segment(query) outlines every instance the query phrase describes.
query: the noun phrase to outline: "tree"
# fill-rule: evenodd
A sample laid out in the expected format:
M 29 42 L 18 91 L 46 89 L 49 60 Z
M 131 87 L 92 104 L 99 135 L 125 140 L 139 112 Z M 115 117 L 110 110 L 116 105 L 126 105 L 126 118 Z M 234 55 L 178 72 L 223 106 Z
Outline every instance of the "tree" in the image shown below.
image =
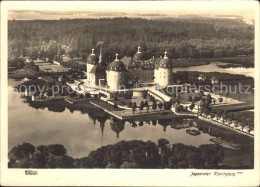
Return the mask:
M 144 107 L 147 107 L 148 106 L 148 102 L 147 99 L 144 103 Z
M 147 111 L 148 114 L 150 108 L 148 104 L 146 107 Z
M 147 97 L 147 92 L 144 92 L 143 95 L 143 99 L 146 99 Z
M 163 168 L 168 164 L 168 160 L 170 155 L 170 150 L 169 152 L 168 147 L 170 142 L 166 139 L 160 138 L 158 141 L 158 146 L 160 151 L 158 152 L 161 152 L 161 165 Z
M 193 102 L 189 107 L 190 110 L 193 110 L 195 106 L 195 104 Z
M 142 109 L 143 111 L 144 105 L 142 101 L 139 107 L 140 112 L 141 114 Z
M 196 102 L 200 100 L 198 96 L 195 96 L 194 98 L 194 102 Z
M 206 97 L 206 100 L 208 104 L 211 104 L 212 102 L 212 98 L 210 94 L 209 93 Z
M 154 110 L 158 109 L 157 108 L 157 106 L 156 101 L 153 101 L 152 108 Z
M 84 97 L 84 95 L 82 94 L 80 94 L 80 99 L 83 99 Z
M 164 102 L 163 107 L 164 105 L 164 110 L 170 110 L 172 106 L 172 101 L 168 101 L 170 102 Z
M 24 143 L 22 144 L 17 146 L 13 148 L 10 152 L 11 155 L 10 156 L 11 158 L 17 160 L 15 159 L 20 159 L 27 158 L 35 152 L 35 148 L 32 144 L 28 143 Z
M 36 60 L 38 57 L 38 51 L 37 50 L 33 48 L 33 49 L 30 50 L 29 54 L 29 58 L 32 60 Z
M 223 161 L 224 157 L 224 153 L 223 149 L 220 145 L 216 144 L 212 145 L 207 144 L 209 145 L 203 144 L 205 145 L 201 145 L 199 148 L 201 151 L 201 156 L 205 161 L 205 165 L 210 168 L 217 168 L 219 163 L 221 163 Z
M 132 109 L 133 115 L 136 109 L 135 104 L 134 106 L 133 104 Z
M 225 119 L 226 121 L 228 117 L 228 114 L 226 110 L 225 110 L 222 115 L 223 120 L 223 124 Z
M 25 64 L 24 59 L 20 58 L 15 58 L 11 60 L 8 60 L 8 66 L 13 67 L 20 68 L 24 67 Z
M 86 93 L 85 97 L 89 99 L 91 98 L 91 94 L 89 93 L 90 92 Z
M 49 153 L 56 156 L 63 156 L 67 154 L 67 150 L 66 149 L 63 145 L 57 144 L 52 144 L 47 147 Z
M 163 106 L 163 105 L 164 104 L 160 103 L 159 102 L 158 107 L 160 110 L 161 112 L 161 110 Z
M 221 97 L 219 98 L 218 99 L 219 103 L 221 104 L 223 102 L 223 98 Z
M 37 72 L 39 71 L 39 66 L 35 65 L 36 64 L 32 61 L 28 63 L 24 66 L 25 69 L 29 69 Z
M 118 106 L 115 102 L 113 108 L 116 109 L 118 108 Z
M 128 103 L 128 108 L 132 108 L 133 105 L 131 101 Z

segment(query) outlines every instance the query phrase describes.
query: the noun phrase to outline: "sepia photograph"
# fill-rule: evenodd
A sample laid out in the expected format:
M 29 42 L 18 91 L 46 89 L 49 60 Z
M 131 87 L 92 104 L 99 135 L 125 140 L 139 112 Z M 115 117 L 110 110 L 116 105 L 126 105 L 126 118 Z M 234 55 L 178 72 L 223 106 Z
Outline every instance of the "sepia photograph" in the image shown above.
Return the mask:
M 53 174 L 53 179 L 63 185 L 62 180 L 68 173 L 54 177 L 59 171 L 64 172 L 73 171 L 96 175 L 89 184 L 97 184 L 130 185 L 135 183 L 119 180 L 108 180 L 104 183 L 98 182 L 98 172 L 112 172 L 113 178 L 119 178 L 125 172 L 142 172 L 141 176 L 146 175 L 142 184 L 157 185 L 180 185 L 180 179 L 160 181 L 160 172 L 167 172 L 167 176 L 177 176 L 186 172 L 182 179 L 204 179 L 199 177 L 211 177 L 215 180 L 232 181 L 233 186 L 238 185 L 235 180 L 244 178 L 243 185 L 259 185 L 259 123 L 259 110 L 257 101 L 259 94 L 259 47 L 256 51 L 259 21 L 259 4 L 255 1 L 221 2 L 211 1 L 184 2 L 168 1 L 128 1 L 34 2 L 5 2 L 1 5 L 1 168 L 6 170 L 4 179 L 12 184 L 21 185 L 29 185 L 29 180 L 37 180 L 37 177 L 47 177 L 46 170 Z M 24 183 L 16 183 L 6 176 L 18 171 L 18 180 Z M 156 183 L 150 184 L 147 180 L 155 177 L 158 170 Z M 67 184 L 82 184 L 75 181 Z M 122 174 L 113 176 L 114 171 Z M 246 177 L 252 178 L 246 183 Z M 205 183 L 212 186 L 217 183 Z M 135 178 L 140 184 L 141 179 Z

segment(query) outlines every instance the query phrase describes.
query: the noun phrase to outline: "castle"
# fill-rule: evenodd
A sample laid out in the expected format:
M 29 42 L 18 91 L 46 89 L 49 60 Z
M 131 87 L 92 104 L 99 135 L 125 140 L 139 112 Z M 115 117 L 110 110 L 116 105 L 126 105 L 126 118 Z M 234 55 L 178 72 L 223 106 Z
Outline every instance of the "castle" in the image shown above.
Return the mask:
M 98 86 L 105 85 L 105 81 L 111 91 L 115 91 L 119 89 L 121 85 L 131 84 L 145 82 L 153 82 L 163 88 L 168 85 L 172 84 L 172 64 L 171 59 L 167 55 L 166 51 L 163 58 L 152 58 L 144 61 L 140 46 L 137 51 L 133 58 L 124 56 L 122 59 L 119 59 L 118 54 L 116 54 L 115 60 L 107 65 L 107 64 L 103 62 L 102 55 L 102 51 L 99 56 L 99 59 L 95 52 L 93 48 L 91 53 L 88 57 L 86 67 L 87 71 L 86 72 L 89 84 L 93 86 Z

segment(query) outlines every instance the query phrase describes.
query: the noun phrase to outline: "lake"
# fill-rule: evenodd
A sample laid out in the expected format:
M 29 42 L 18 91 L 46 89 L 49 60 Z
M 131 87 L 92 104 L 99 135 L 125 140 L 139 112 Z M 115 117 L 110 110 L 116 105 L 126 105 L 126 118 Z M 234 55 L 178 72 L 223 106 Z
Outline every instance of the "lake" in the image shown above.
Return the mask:
M 156 142 L 161 138 L 167 139 L 172 143 L 182 143 L 186 145 L 192 145 L 197 147 L 203 144 L 211 144 L 210 138 L 215 138 L 203 132 L 198 136 L 194 136 L 187 134 L 185 129 L 176 130 L 157 121 L 155 125 L 144 122 L 143 126 L 138 125 L 134 128 L 129 122 L 115 122 L 109 118 L 106 119 L 102 118 L 94 120 L 89 114 L 83 114 L 79 111 L 75 111 L 72 113 L 67 109 L 62 112 L 54 112 L 50 111 L 46 108 L 42 109 L 37 109 L 30 107 L 28 103 L 25 103 L 21 97 L 21 94 L 13 91 L 13 86 L 21 83 L 21 81 L 16 81 L 12 79 L 8 79 L 8 145 L 9 150 L 15 146 L 24 142 L 30 143 L 36 146 L 52 144 L 63 144 L 67 149 L 69 155 L 75 158 L 84 157 L 88 155 L 92 151 L 102 146 L 113 144 L 122 140 L 141 140 L 146 141 L 150 140 Z
M 220 65 L 226 65 L 229 63 L 217 62 L 211 62 L 211 63 L 206 65 L 194 66 L 179 68 L 175 68 L 174 67 L 173 72 L 182 71 L 191 71 L 208 72 L 217 72 L 224 73 L 237 74 L 244 75 L 249 77 L 253 77 L 254 79 L 254 68 L 245 68 L 241 67 L 229 68 L 221 68 L 217 66 Z

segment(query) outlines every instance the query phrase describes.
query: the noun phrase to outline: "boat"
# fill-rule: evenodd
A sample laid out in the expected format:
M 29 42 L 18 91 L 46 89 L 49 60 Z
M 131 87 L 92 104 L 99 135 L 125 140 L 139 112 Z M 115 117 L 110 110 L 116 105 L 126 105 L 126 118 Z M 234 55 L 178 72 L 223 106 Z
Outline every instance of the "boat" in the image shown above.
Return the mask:
M 187 128 L 186 133 L 187 133 L 191 135 L 196 136 L 201 134 L 202 133 L 198 130 L 192 129 L 194 130 L 188 129 Z

